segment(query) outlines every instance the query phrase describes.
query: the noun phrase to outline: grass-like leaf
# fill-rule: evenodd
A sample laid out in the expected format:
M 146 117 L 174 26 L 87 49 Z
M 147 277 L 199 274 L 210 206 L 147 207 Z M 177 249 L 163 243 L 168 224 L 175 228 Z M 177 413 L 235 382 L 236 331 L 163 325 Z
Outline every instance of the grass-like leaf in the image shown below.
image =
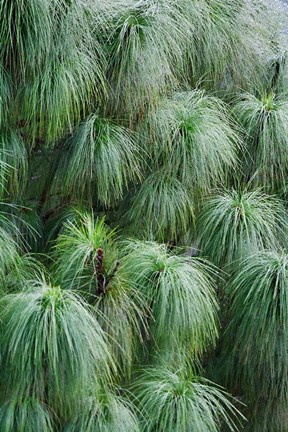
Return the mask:
M 250 88 L 260 83 L 263 76 L 263 70 L 268 63 L 268 59 L 272 54 L 269 37 L 273 37 L 271 33 L 277 31 L 277 25 L 270 20 L 267 11 L 268 6 L 264 1 L 254 2 L 239 0 L 231 2 L 224 2 L 220 0 L 191 1 L 183 2 L 185 10 L 192 27 L 190 41 L 187 46 L 187 61 L 191 68 L 190 77 L 193 83 L 204 77 L 206 86 L 215 89 L 235 90 L 235 88 Z
M 17 292 L 22 291 L 26 288 L 28 288 L 33 280 L 40 280 L 43 274 L 47 273 L 47 271 L 42 263 L 37 259 L 35 255 L 31 254 L 23 254 L 17 253 L 15 256 L 14 262 L 7 266 L 5 274 L 3 278 L 2 286 L 6 293 Z
M 55 257 L 56 261 L 55 268 L 55 278 L 60 283 L 63 288 L 78 289 L 82 291 L 88 290 L 92 295 L 96 295 L 98 288 L 97 270 L 99 249 L 103 252 L 103 259 L 101 262 L 103 276 L 107 279 L 114 269 L 117 263 L 117 251 L 112 239 L 115 237 L 115 231 L 111 230 L 105 225 L 104 218 L 96 218 L 93 213 L 83 212 L 79 212 L 75 221 L 69 221 L 65 224 L 62 233 L 58 236 L 55 246 Z
M 19 257 L 20 259 L 19 249 L 17 244 L 11 235 L 5 229 L 1 227 L 0 230 L 0 245 L 1 243 L 0 252 L 0 276 L 1 284 L 5 286 L 5 282 L 7 275 L 11 270 L 19 268 L 17 264 L 19 264 Z M 3 219 L 1 222 L 3 223 Z
M 125 7 L 114 19 L 111 24 L 112 28 L 108 37 L 107 50 L 109 64 L 108 77 L 113 89 L 112 98 L 113 105 L 113 112 L 119 113 L 128 111 L 130 116 L 137 114 L 141 115 L 146 104 L 150 104 L 162 92 L 173 85 L 175 81 L 174 69 L 182 64 L 182 54 L 189 35 L 190 25 L 175 3 L 151 0 L 146 1 L 142 0 L 138 2 L 131 1 L 125 2 Z
M 106 392 L 97 397 L 98 398 L 92 397 L 83 400 L 83 405 L 80 412 L 75 415 L 75 419 L 65 427 L 64 432 L 77 432 L 81 431 L 90 432 L 138 432 L 140 431 L 137 417 L 133 411 L 131 404 L 122 398 L 111 393 Z
M 17 97 L 17 103 L 20 107 L 20 114 L 24 119 L 24 123 L 30 135 L 32 140 L 41 139 L 45 138 L 47 143 L 52 143 L 68 131 L 71 131 L 75 123 L 80 120 L 82 112 L 84 112 L 91 93 L 96 92 L 96 79 L 93 72 L 93 66 L 95 62 L 91 54 L 84 52 L 79 48 L 71 51 L 68 55 L 59 60 L 56 54 L 53 58 L 48 60 L 42 72 L 37 75 L 34 80 L 29 83 L 19 93 Z
M 101 119 L 98 115 L 94 114 L 80 124 L 72 138 L 67 141 L 67 151 L 63 153 L 63 157 L 60 160 L 58 171 L 59 183 L 63 191 L 79 199 L 83 197 L 97 200 L 106 205 L 122 197 L 123 192 L 127 187 L 130 181 L 139 180 L 141 174 L 140 163 L 140 152 L 134 134 L 127 129 L 105 119 Z
M 143 344 L 143 340 L 147 334 L 147 317 L 149 314 L 148 302 L 144 294 L 129 277 L 129 272 L 126 272 L 125 266 L 120 260 L 118 269 L 115 268 L 115 274 L 110 276 L 106 282 L 105 293 L 99 296 L 95 300 L 95 313 L 98 320 L 106 334 L 109 335 L 110 347 L 110 351 L 116 364 L 117 364 L 120 375 L 127 379 L 131 378 L 132 367 L 138 359 L 139 353 L 139 344 Z
M 62 414 L 77 403 L 82 392 L 92 384 L 105 379 L 109 374 L 110 357 L 103 332 L 84 302 L 76 293 L 47 285 L 44 281 L 39 281 L 23 292 L 7 295 L 1 301 L 1 316 L 3 325 L 1 341 L 3 354 L 2 363 L 2 376 L 5 382 L 4 394 L 8 399 L 11 393 L 21 398 L 33 395 L 46 403 L 56 412 Z
M 288 299 L 287 295 L 288 273 L 288 257 L 286 253 L 277 253 L 273 251 L 263 251 L 247 257 L 238 268 L 229 287 L 229 297 L 231 301 L 230 320 L 227 330 L 226 343 L 224 350 L 227 354 L 228 360 L 225 370 L 232 380 L 240 385 L 250 394 L 260 402 L 261 398 L 267 397 L 267 390 L 269 387 L 269 398 L 278 397 L 286 397 L 288 381 L 288 370 L 286 361 L 288 350 L 288 345 L 286 336 L 288 329 Z
M 257 190 L 253 191 L 231 189 L 222 192 L 208 199 L 203 206 L 198 222 L 198 229 L 200 241 L 200 246 L 203 256 L 208 256 L 216 265 L 227 264 L 240 257 L 244 250 L 253 250 L 258 248 L 271 247 L 280 243 L 284 238 L 284 234 L 287 228 L 286 214 L 280 200 L 273 196 L 269 196 Z
M 74 223 L 79 217 L 79 211 L 81 213 L 87 211 L 87 209 L 85 206 L 77 205 L 69 205 L 61 204 L 59 207 L 52 210 L 46 219 L 45 228 L 45 240 L 47 248 L 53 247 L 53 243 L 57 237 L 65 228 L 64 224 L 70 222 Z
M 154 319 L 151 325 L 152 332 L 158 346 L 163 349 L 180 351 L 183 343 L 192 358 L 202 354 L 210 343 L 214 344 L 217 336 L 217 304 L 215 296 L 212 275 L 215 270 L 209 266 L 207 262 L 199 259 L 169 253 L 166 246 L 150 242 L 135 241 L 127 244 L 127 254 L 124 260 L 127 271 L 131 273 L 131 279 L 135 281 L 149 299 Z
M 17 71 L 25 75 L 27 68 L 32 68 L 32 70 L 40 66 L 41 61 L 50 49 L 51 38 L 52 34 L 52 23 L 50 9 L 50 2 L 46 0 L 27 0 L 16 0 L 12 2 L 1 2 L 0 9 L 0 20 L 3 24 L 0 31 L 0 38 L 3 45 L 2 55 L 5 63 L 14 73 Z
M 134 282 L 122 261 L 118 261 L 118 252 L 114 241 L 115 233 L 106 226 L 103 219 L 96 219 L 93 214 L 83 213 L 78 215 L 78 220 L 66 224 L 66 228 L 59 236 L 56 242 L 56 251 L 55 276 L 64 287 L 88 292 L 89 301 L 94 305 L 94 312 L 103 329 L 110 337 L 111 352 L 121 374 L 127 377 L 131 374 L 131 364 L 137 353 L 137 345 L 146 329 L 145 320 L 147 313 L 147 306 L 145 298 Z
M 285 187 L 288 170 L 288 159 L 287 155 L 288 141 L 288 98 L 284 95 L 278 96 L 272 92 L 268 93 L 263 93 L 257 97 L 251 94 L 243 94 L 237 102 L 234 108 L 234 114 L 246 131 L 248 144 L 248 155 L 246 163 L 246 172 L 249 177 L 253 176 L 254 184 L 263 186 L 268 190 L 274 192 L 281 190 Z
M 186 234 L 193 225 L 194 215 L 194 208 L 191 195 L 187 187 L 167 170 L 161 169 L 150 174 L 143 183 L 139 190 L 132 199 L 132 204 L 128 214 L 129 221 L 139 234 L 139 226 L 147 239 L 156 239 L 160 241 L 171 241 L 175 240 L 182 234 Z
M 1 63 L 0 61 L 0 96 L 1 94 L 0 103 L 0 120 L 1 128 L 7 122 L 7 118 L 9 115 L 9 105 L 8 101 L 10 100 L 11 96 L 11 78 L 5 69 L 3 63 L 3 59 Z
M 180 370 L 175 371 L 162 367 L 156 367 L 158 368 L 145 370 L 133 385 L 134 392 L 141 405 L 144 416 L 143 430 L 149 432 L 155 431 L 164 432 L 186 431 L 189 432 L 219 432 L 224 422 L 230 431 L 237 431 L 238 429 L 235 423 L 235 416 L 240 415 L 229 399 L 229 395 L 220 388 L 202 378 L 192 376 Z
M 147 122 L 148 136 L 151 140 L 152 160 L 165 165 L 172 175 L 177 175 L 180 180 L 195 189 L 199 189 L 206 192 L 220 181 L 224 182 L 228 171 L 237 166 L 237 149 L 239 140 L 228 117 L 225 105 L 218 99 L 207 95 L 202 91 L 197 91 L 177 93 L 170 98 L 165 98 L 154 111 L 149 114 Z
M 40 403 L 37 399 L 27 397 L 27 399 L 21 400 L 13 399 L 3 404 L 0 408 L 0 427 L 2 432 L 27 431 L 53 432 L 54 430 L 50 414 L 44 405 Z
M 250 404 L 249 403 L 247 416 L 248 420 L 247 428 L 247 432 L 269 432 L 273 430 L 277 431 L 285 431 L 288 426 L 287 407 L 288 405 L 287 396 L 282 398 L 277 397 L 275 398 L 269 397 L 268 394 L 266 399 L 260 399 L 257 404 L 254 399 Z
M 4 180 L 1 181 L 1 195 L 6 190 L 11 193 L 16 194 L 22 191 L 22 193 L 26 184 L 27 176 L 27 169 L 28 155 L 22 138 L 18 133 L 11 129 L 2 129 L 0 133 L 0 178 Z
M 50 37 L 44 33 L 48 26 L 43 25 L 36 30 L 42 33 L 40 38 L 35 37 L 39 44 L 44 36 L 44 45 L 47 52 L 41 60 L 41 66 L 33 74 L 29 74 L 24 86 L 17 86 L 17 91 L 15 103 L 15 110 L 20 118 L 20 123 L 26 128 L 32 142 L 44 138 L 46 144 L 51 144 L 72 128 L 85 114 L 88 105 L 98 99 L 102 99 L 105 93 L 105 87 L 103 75 L 104 65 L 98 42 L 92 36 L 93 18 L 96 14 L 97 5 L 92 2 L 54 0 L 50 3 L 45 0 L 40 1 L 28 0 L 41 10 L 41 3 L 45 3 L 49 10 L 38 11 L 40 15 L 50 20 Z M 18 5 L 17 13 L 21 15 L 21 10 Z M 30 16 L 31 21 L 29 25 L 33 28 L 33 21 Z M 16 4 L 24 2 L 21 0 L 17 0 Z M 24 10 L 29 14 L 29 7 Z M 40 49 L 35 51 L 41 55 Z M 45 31 L 38 30 L 43 27 Z

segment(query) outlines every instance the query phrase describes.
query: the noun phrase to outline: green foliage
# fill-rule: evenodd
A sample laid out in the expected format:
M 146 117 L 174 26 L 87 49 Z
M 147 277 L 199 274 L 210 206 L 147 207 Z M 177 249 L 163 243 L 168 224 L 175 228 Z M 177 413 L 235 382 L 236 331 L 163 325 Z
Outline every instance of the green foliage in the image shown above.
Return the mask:
M 67 148 L 59 162 L 59 183 L 63 192 L 80 200 L 83 198 L 92 200 L 96 200 L 107 206 L 112 202 L 122 197 L 124 191 L 128 186 L 130 181 L 138 181 L 141 175 L 140 162 L 140 150 L 136 143 L 134 134 L 129 130 L 100 117 L 95 114 L 89 117 L 78 128 L 73 136 L 67 142 Z
M 119 267 L 111 277 L 106 282 L 105 289 L 105 293 L 99 296 L 95 301 L 95 313 L 99 322 L 104 330 L 110 337 L 110 351 L 116 364 L 118 365 L 120 375 L 127 379 L 131 377 L 132 368 L 134 363 L 139 360 L 138 356 L 139 346 L 147 334 L 147 315 L 149 315 L 149 311 L 145 296 L 137 286 L 134 286 L 134 281 L 130 279 L 124 266 L 120 262 Z
M 93 383 L 105 380 L 109 373 L 110 358 L 109 353 L 103 332 L 84 301 L 76 293 L 47 285 L 44 281 L 34 282 L 30 288 L 18 293 L 6 295 L 1 301 L 2 333 L 1 339 L 2 353 L 2 383 L 5 382 L 5 388 L 1 388 L 6 400 L 11 394 L 20 399 L 32 395 L 41 400 L 46 400 L 55 412 L 62 414 L 73 407 L 82 392 Z
M 147 134 L 151 141 L 150 146 L 153 160 L 160 166 L 164 164 L 167 168 L 167 176 L 176 176 L 185 184 L 195 191 L 199 189 L 207 193 L 213 185 L 214 186 L 220 181 L 224 183 L 229 170 L 237 167 L 237 149 L 239 140 L 233 129 L 224 104 L 216 98 L 205 95 L 204 91 L 196 90 L 191 92 L 174 93 L 171 98 L 163 99 L 157 108 L 149 114 L 147 122 Z
M 24 189 L 27 172 L 27 151 L 24 143 L 19 133 L 11 129 L 9 130 L 2 129 L 0 133 L 0 151 L 1 155 L 0 172 L 0 178 L 3 179 L 1 183 L 1 193 L 2 197 L 5 191 L 15 194 L 19 194 Z
M 56 241 L 56 251 L 55 276 L 63 287 L 88 292 L 88 298 L 94 307 L 94 313 L 102 327 L 109 337 L 112 356 L 118 366 L 121 375 L 127 376 L 131 375 L 131 365 L 137 351 L 137 345 L 142 339 L 142 333 L 146 334 L 146 316 L 148 309 L 144 296 L 138 288 L 122 260 L 118 261 L 118 253 L 115 238 L 115 232 L 110 230 L 104 223 L 104 219 L 96 219 L 93 214 L 78 213 L 78 221 L 67 223 Z
M 75 416 L 75 420 L 66 426 L 65 432 L 76 432 L 80 431 L 91 432 L 115 432 L 116 430 L 119 432 L 138 432 L 140 431 L 137 417 L 133 411 L 133 409 L 129 403 L 121 397 L 120 397 L 108 392 L 102 394 L 97 398 L 91 397 L 83 400 L 83 405 L 80 412 Z
M 244 94 L 240 96 L 233 110 L 234 114 L 245 130 L 248 144 L 248 152 L 245 172 L 249 179 L 253 176 L 253 181 L 257 186 L 261 185 L 270 191 L 275 192 L 285 188 L 288 166 L 287 152 L 288 144 L 288 130 L 287 126 L 288 122 L 288 101 L 285 94 L 276 96 L 273 92 L 267 93 L 264 92 L 258 96 L 250 94 Z
M 28 0 L 27 2 L 23 0 L 17 0 L 14 2 L 9 2 L 5 1 L 1 3 L 0 12 L 0 20 L 2 24 L 0 34 L 0 38 L 4 48 L 1 52 L 2 60 L 7 67 L 12 69 L 14 73 L 19 72 L 25 75 L 26 68 L 39 68 L 43 57 L 49 53 L 52 27 L 51 12 L 48 0 Z
M 285 204 L 287 165 L 287 41 L 288 15 L 266 0 L 102 0 L 1 0 L 0 5 L 0 341 L 0 430 L 6 432 L 54 431 L 77 432 L 168 432 L 238 430 L 237 413 L 226 393 L 197 374 L 226 385 L 248 406 L 242 410 L 249 418 L 246 431 L 287 432 L 287 393 L 286 252 L 287 218 Z M 136 397 L 123 391 L 131 386 Z M 139 364 L 145 370 L 138 375 Z
M 226 366 L 225 372 L 232 377 L 234 382 L 245 388 L 247 393 L 256 394 L 258 399 L 267 397 L 267 388 L 269 388 L 269 398 L 278 397 L 286 399 L 288 379 L 288 372 L 286 359 L 288 351 L 286 336 L 288 321 L 288 301 L 287 294 L 288 272 L 288 256 L 285 252 L 261 251 L 244 259 L 231 281 L 228 292 L 231 303 L 230 314 L 231 318 L 227 329 L 226 344 L 224 350 L 227 354 L 229 362 Z M 232 349 L 228 355 L 227 342 Z M 257 367 L 257 375 L 254 374 Z
M 181 12 L 174 1 L 168 2 L 153 0 L 135 2 L 129 0 L 114 18 L 107 36 L 108 78 L 112 87 L 111 98 L 112 112 L 117 114 L 128 111 L 130 116 L 142 115 L 146 105 L 150 105 L 159 95 L 176 83 L 176 68 L 181 66 L 183 51 L 188 40 L 190 32 L 190 25 Z
M 106 278 L 113 272 L 117 261 L 117 255 L 113 240 L 115 236 L 115 231 L 111 230 L 105 225 L 104 218 L 99 219 L 95 217 L 93 213 L 79 212 L 75 221 L 68 221 L 64 226 L 63 230 L 57 238 L 55 246 L 55 277 L 58 283 L 64 288 L 87 290 L 87 291 L 96 296 L 97 288 L 97 257 L 99 249 L 103 249 L 103 273 Z
M 187 46 L 187 60 L 193 79 L 193 84 L 200 79 L 205 79 L 206 85 L 211 86 L 218 91 L 226 89 L 228 98 L 230 90 L 235 90 L 234 86 L 245 87 L 251 87 L 260 82 L 263 75 L 262 70 L 267 64 L 267 59 L 273 54 L 269 43 L 270 31 L 278 31 L 274 21 L 267 22 L 267 7 L 264 1 L 254 2 L 239 0 L 228 2 L 220 0 L 198 0 L 184 2 L 189 21 L 192 25 L 190 42 Z M 268 32 L 265 25 L 269 26 Z
M 160 241 L 171 241 L 176 240 L 179 235 L 187 233 L 193 225 L 194 215 L 194 207 L 191 195 L 185 186 L 178 180 L 176 176 L 171 176 L 170 172 L 165 169 L 161 169 L 150 174 L 145 180 L 140 188 L 132 199 L 132 205 L 128 212 L 127 216 L 130 223 L 134 226 L 136 231 L 139 231 L 139 221 L 142 222 L 142 230 L 145 236 L 149 239 L 156 239 Z
M 34 398 L 28 398 L 22 401 L 17 399 L 12 399 L 8 402 L 4 403 L 0 408 L 0 427 L 3 432 L 9 432 L 20 431 L 18 432 L 30 431 L 53 432 L 53 424 L 48 411 L 41 403 Z
M 42 263 L 37 259 L 35 255 L 29 254 L 28 253 L 21 255 L 18 251 L 15 255 L 14 259 L 9 268 L 6 268 L 5 276 L 3 275 L 2 287 L 6 293 L 15 292 L 19 291 L 20 286 L 22 290 L 26 289 L 33 280 L 39 280 L 46 271 L 46 270 Z
M 287 398 L 285 397 L 281 399 L 277 398 L 270 398 L 262 400 L 250 407 L 251 414 L 250 412 L 249 422 L 247 426 L 247 431 L 252 432 L 269 432 L 272 430 L 283 432 L 287 429 L 288 424 L 287 411 Z
M 0 224 L 5 226 L 6 230 L 0 226 L 0 270 L 1 292 L 6 291 L 10 286 L 25 285 L 30 280 L 38 277 L 42 269 L 42 268 L 36 258 L 28 254 L 24 254 L 10 233 L 12 223 L 11 223 L 4 218 L 0 220 Z
M 67 129 L 71 130 L 74 123 L 80 120 L 88 105 L 97 95 L 101 100 L 105 93 L 105 87 L 103 73 L 103 58 L 99 49 L 99 43 L 93 40 L 92 34 L 95 11 L 91 1 L 86 5 L 80 1 L 67 2 L 64 0 L 42 1 L 29 0 L 27 4 L 22 0 L 11 3 L 3 2 L 0 11 L 0 20 L 6 24 L 2 26 L 0 37 L 5 47 L 2 54 L 4 64 L 15 79 L 18 80 L 19 73 L 23 75 L 24 85 L 17 86 L 13 106 L 20 124 L 29 134 L 31 140 L 45 139 L 49 145 L 64 134 Z
M 127 254 L 124 259 L 127 270 L 131 274 L 131 278 L 143 291 L 144 295 L 148 297 L 154 319 L 151 324 L 152 333 L 157 345 L 168 352 L 180 351 L 184 344 L 188 354 L 193 359 L 202 354 L 209 344 L 214 344 L 217 336 L 217 305 L 212 278 L 215 269 L 210 267 L 204 260 L 170 253 L 165 245 L 161 245 L 151 242 L 138 242 L 127 244 Z
M 205 256 L 209 256 L 216 265 L 228 264 L 242 255 L 247 250 L 251 252 L 256 249 L 275 246 L 283 244 L 287 228 L 286 214 L 280 200 L 276 197 L 267 195 L 259 190 L 252 191 L 235 189 L 225 190 L 207 200 L 204 204 L 198 220 L 198 229 L 201 253 Z
M 2 62 L 0 62 L 0 113 L 0 121 L 1 127 L 7 119 L 7 115 L 9 110 L 7 106 L 9 100 L 11 96 L 11 84 L 12 84 L 9 76 L 7 72 L 3 66 L 2 67 Z
M 221 389 L 202 378 L 192 376 L 180 370 L 175 371 L 163 367 L 159 367 L 146 371 L 138 378 L 134 384 L 134 392 L 143 408 L 144 418 L 143 430 L 148 432 L 156 430 L 160 432 L 172 432 L 176 431 L 199 432 L 217 432 L 221 430 L 221 426 L 224 422 L 231 431 L 238 430 L 232 418 L 238 413 L 229 400 L 229 396 Z
M 87 102 L 91 96 L 91 93 L 96 92 L 96 81 L 93 73 L 94 59 L 85 52 L 77 51 L 72 51 L 69 56 L 59 60 L 57 56 L 48 62 L 43 71 L 39 72 L 37 76 L 22 89 L 17 96 L 16 102 L 20 107 L 20 116 L 24 118 L 27 131 L 33 140 L 46 138 L 48 144 L 52 142 L 63 135 L 67 129 L 72 131 L 73 124 L 80 120 L 82 112 L 86 109 Z

